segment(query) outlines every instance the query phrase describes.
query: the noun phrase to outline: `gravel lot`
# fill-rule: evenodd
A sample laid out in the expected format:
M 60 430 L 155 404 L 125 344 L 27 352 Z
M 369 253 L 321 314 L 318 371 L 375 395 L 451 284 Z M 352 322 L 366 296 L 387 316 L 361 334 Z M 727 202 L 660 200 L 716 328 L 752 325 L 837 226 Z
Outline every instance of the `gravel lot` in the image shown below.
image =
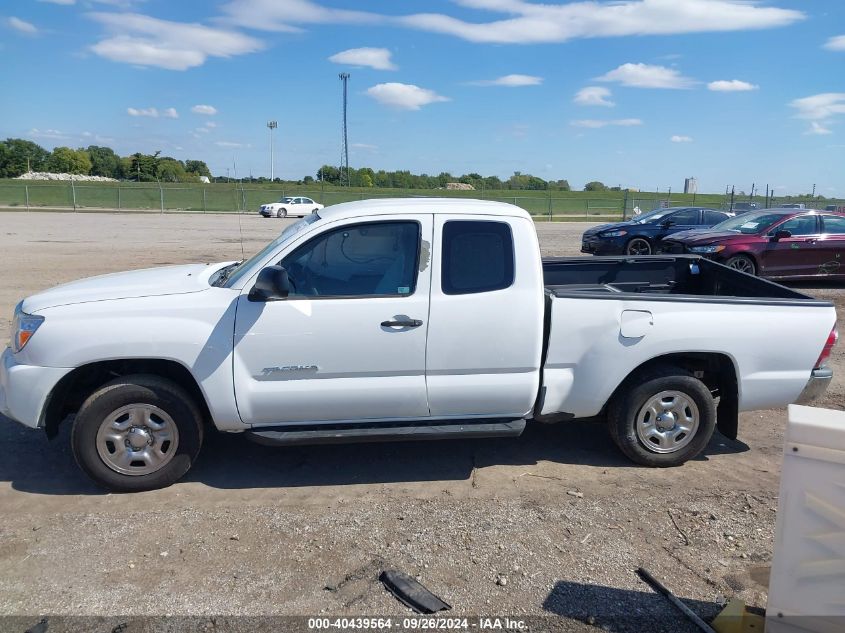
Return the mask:
M 68 428 L 53 442 L 0 417 L 0 615 L 0 630 L 21 631 L 50 614 L 50 632 L 82 628 L 71 616 L 110 616 L 85 630 L 109 631 L 128 616 L 171 616 L 172 630 L 261 629 L 270 620 L 242 621 L 235 616 L 336 615 L 409 615 L 376 581 L 380 569 L 395 568 L 415 576 L 454 607 L 449 615 L 531 616 L 531 630 L 608 630 L 695 631 L 633 573 L 640 564 L 647 568 L 703 617 L 712 618 L 726 598 L 736 596 L 764 608 L 772 548 L 785 410 L 742 414 L 739 442 L 716 435 L 704 455 L 676 470 L 636 468 L 619 455 L 600 423 L 582 421 L 529 429 L 522 438 L 514 439 L 272 449 L 250 443 L 239 436 L 212 436 L 186 480 L 168 489 L 133 495 L 101 494 L 76 467 L 68 447 Z M 166 264 L 241 258 L 238 217 L 221 215 L 129 215 L 0 212 L 0 250 L 4 269 L 0 284 L 0 327 L 8 328 L 13 307 L 21 297 L 57 283 L 101 273 Z M 588 224 L 538 224 L 544 255 L 577 255 L 580 234 Z M 241 219 L 247 257 L 279 233 L 285 222 L 250 216 Z M 845 409 L 845 346 L 840 345 L 834 355 L 835 381 L 821 405 Z M 836 301 L 840 315 L 845 314 L 845 287 L 830 285 L 802 285 L 802 292 Z M 136 621 L 124 630 L 143 630 Z M 185 622 L 178 616 L 203 616 Z

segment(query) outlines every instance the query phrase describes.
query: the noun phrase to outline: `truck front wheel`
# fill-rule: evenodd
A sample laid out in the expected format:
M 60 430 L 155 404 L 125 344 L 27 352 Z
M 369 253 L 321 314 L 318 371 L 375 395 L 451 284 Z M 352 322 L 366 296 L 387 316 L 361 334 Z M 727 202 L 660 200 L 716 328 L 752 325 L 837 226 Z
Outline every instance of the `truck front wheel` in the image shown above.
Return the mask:
M 203 439 L 202 417 L 196 404 L 188 393 L 173 382 L 155 376 L 138 374 L 118 378 L 101 387 L 87 398 L 76 416 L 71 435 L 72 450 L 78 465 L 99 485 L 114 492 L 132 492 L 168 487 L 188 471 L 198 455 Z
M 697 456 L 706 446 L 714 431 L 716 423 L 716 408 L 711 393 L 705 384 L 683 369 L 672 367 L 662 367 L 634 377 L 621 387 L 608 405 L 608 423 L 611 436 L 622 452 L 632 461 L 646 466 L 667 467 L 679 465 Z

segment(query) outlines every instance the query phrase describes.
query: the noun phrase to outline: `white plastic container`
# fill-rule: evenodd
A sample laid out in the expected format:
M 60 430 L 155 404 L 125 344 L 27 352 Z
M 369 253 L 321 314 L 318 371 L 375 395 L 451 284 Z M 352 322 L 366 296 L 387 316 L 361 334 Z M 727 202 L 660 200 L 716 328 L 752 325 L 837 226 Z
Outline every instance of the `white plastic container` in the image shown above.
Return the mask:
M 842 633 L 845 629 L 845 412 L 790 404 L 785 440 L 774 553 L 767 607 L 767 633 L 795 633 L 809 631 L 823 633 Z

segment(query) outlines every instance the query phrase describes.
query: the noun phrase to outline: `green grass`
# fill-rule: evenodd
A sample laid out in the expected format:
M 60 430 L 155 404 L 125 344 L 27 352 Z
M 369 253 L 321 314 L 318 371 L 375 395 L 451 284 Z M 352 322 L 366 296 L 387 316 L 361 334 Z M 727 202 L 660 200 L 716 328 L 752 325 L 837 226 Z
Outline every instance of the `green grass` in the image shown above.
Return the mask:
M 626 198 L 625 192 L 586 192 L 489 190 L 485 191 L 460 191 L 409 189 L 344 188 L 316 183 L 311 185 L 247 184 L 224 183 L 206 184 L 166 184 L 125 182 L 119 183 L 78 183 L 72 187 L 70 183 L 0 180 L 0 207 L 32 209 L 45 208 L 92 210 L 158 211 L 177 212 L 232 212 L 242 209 L 255 212 L 260 204 L 275 200 L 285 195 L 305 195 L 325 205 L 368 198 L 422 196 L 444 196 L 460 198 L 482 198 L 512 203 L 525 209 L 535 216 L 552 216 L 556 219 L 613 219 L 621 216 Z M 628 212 L 637 204 L 644 212 L 653 209 L 668 196 L 664 193 L 634 192 L 627 194 Z M 724 194 L 702 194 L 695 197 L 696 204 L 718 208 L 726 203 Z M 669 202 L 673 205 L 693 204 L 693 195 L 673 194 Z

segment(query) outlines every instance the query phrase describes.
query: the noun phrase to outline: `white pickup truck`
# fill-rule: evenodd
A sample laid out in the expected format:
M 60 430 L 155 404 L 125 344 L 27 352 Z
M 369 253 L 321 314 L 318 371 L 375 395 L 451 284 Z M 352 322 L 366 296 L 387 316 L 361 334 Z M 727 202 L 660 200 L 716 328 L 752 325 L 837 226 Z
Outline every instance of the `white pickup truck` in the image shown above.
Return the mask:
M 286 228 L 278 238 L 245 262 L 174 266 L 106 275 L 62 285 L 22 300 L 15 311 L 11 347 L 4 352 L 0 369 L 0 412 L 53 438 L 60 423 L 74 413 L 71 446 L 80 467 L 100 485 L 119 492 L 165 487 L 184 475 L 198 455 L 206 428 L 243 433 L 262 443 L 279 444 L 520 435 L 528 421 L 551 422 L 604 415 L 615 443 L 635 463 L 673 467 L 701 453 L 716 428 L 736 438 L 738 411 L 776 407 L 810 399 L 825 389 L 833 374 L 824 366 L 836 337 L 833 305 L 694 256 L 575 258 L 542 260 L 532 217 L 516 206 L 486 201 L 435 199 L 359 201 L 326 208 Z

